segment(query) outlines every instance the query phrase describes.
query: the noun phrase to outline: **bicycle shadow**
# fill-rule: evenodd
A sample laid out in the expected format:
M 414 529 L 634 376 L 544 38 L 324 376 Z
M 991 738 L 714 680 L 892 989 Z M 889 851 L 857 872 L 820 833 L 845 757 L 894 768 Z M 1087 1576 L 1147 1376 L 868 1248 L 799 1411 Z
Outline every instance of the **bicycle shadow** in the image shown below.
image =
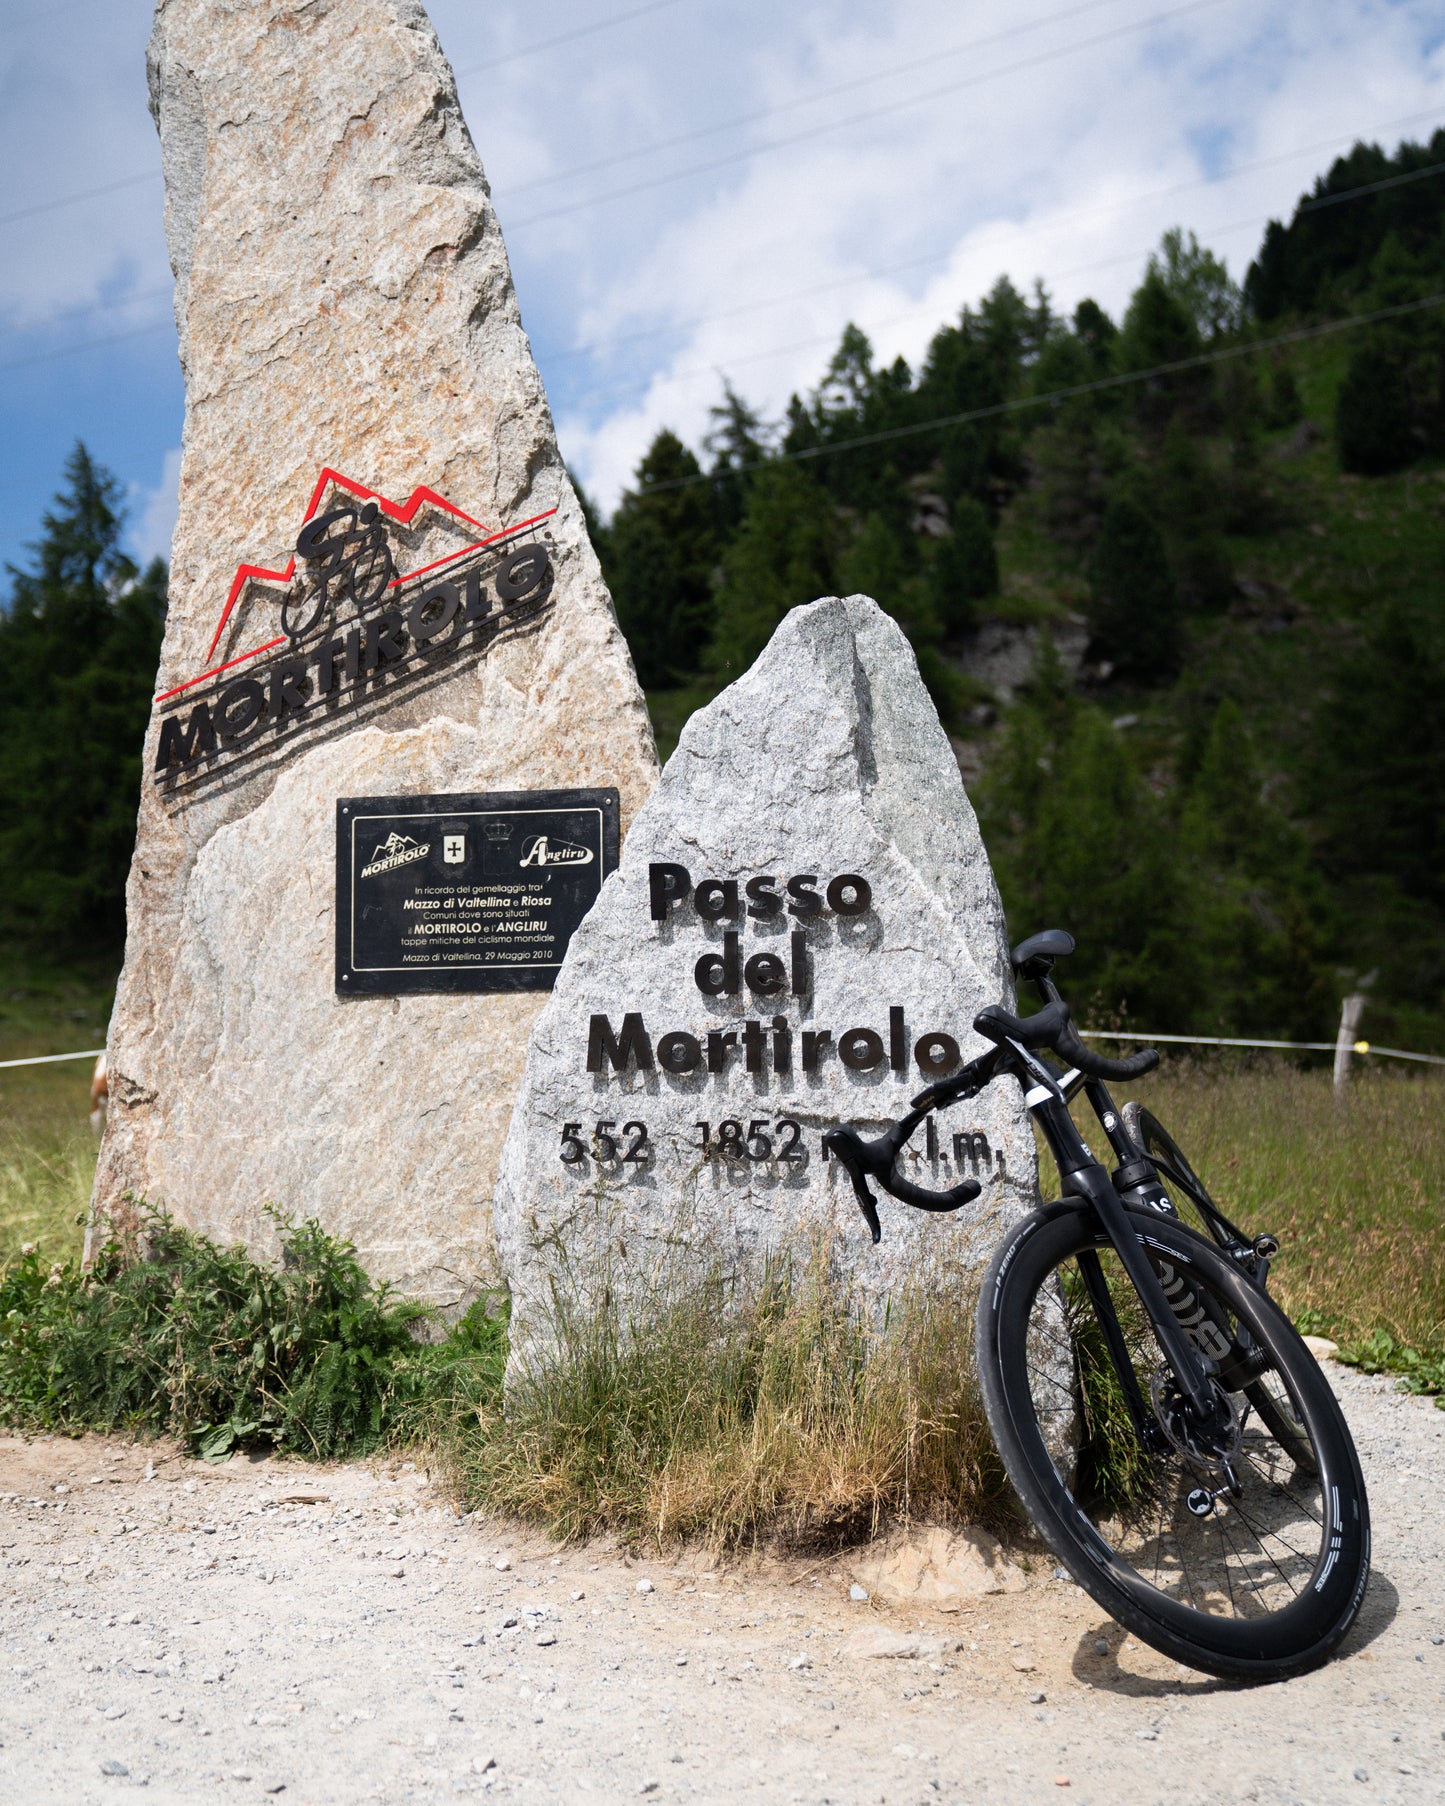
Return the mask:
M 1104 1619 L 1081 1634 L 1070 1662 L 1073 1677 L 1088 1687 L 1130 1698 L 1196 1697 L 1217 1692 L 1241 1691 L 1264 1683 L 1231 1680 L 1180 1669 L 1172 1677 L 1134 1672 L 1129 1660 L 1167 1661 L 1114 1621 Z M 1333 1660 L 1346 1660 L 1361 1654 L 1393 1624 L 1400 1608 L 1400 1594 L 1388 1577 L 1375 1569 L 1371 1577 L 1360 1613 Z

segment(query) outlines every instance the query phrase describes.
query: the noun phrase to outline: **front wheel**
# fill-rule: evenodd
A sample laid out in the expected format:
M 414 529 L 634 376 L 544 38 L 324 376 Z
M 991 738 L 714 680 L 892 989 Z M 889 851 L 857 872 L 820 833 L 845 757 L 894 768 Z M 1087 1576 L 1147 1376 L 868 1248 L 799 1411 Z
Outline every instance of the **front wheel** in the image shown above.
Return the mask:
M 1228 1328 L 1263 1364 L 1245 1392 L 1229 1395 L 1227 1444 L 1193 1436 L 1146 1314 L 1093 1210 L 1070 1200 L 1033 1212 L 999 1246 L 983 1285 L 976 1325 L 980 1387 L 994 1438 L 1013 1485 L 1044 1541 L 1077 1582 L 1113 1617 L 1166 1655 L 1207 1672 L 1245 1680 L 1281 1679 L 1319 1665 L 1339 1645 L 1359 1609 L 1369 1570 L 1369 1525 L 1364 1483 L 1348 1428 L 1321 1369 L 1277 1306 L 1208 1240 L 1165 1218 L 1138 1221 L 1138 1233 L 1183 1322 L 1206 1297 L 1211 1307 L 1200 1333 Z M 1111 1348 L 1122 1348 L 1130 1370 L 1122 1374 Z

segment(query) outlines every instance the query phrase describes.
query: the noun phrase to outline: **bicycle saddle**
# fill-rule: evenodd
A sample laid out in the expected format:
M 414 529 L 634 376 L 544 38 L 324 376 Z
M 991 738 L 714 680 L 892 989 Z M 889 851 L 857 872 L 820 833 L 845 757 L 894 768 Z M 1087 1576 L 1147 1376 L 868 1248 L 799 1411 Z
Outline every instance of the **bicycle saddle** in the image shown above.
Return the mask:
M 1056 959 L 1066 957 L 1076 951 L 1076 943 L 1072 935 L 1062 929 L 1049 929 L 1030 936 L 1011 951 L 1011 964 L 1025 978 L 1034 978 L 1048 972 Z

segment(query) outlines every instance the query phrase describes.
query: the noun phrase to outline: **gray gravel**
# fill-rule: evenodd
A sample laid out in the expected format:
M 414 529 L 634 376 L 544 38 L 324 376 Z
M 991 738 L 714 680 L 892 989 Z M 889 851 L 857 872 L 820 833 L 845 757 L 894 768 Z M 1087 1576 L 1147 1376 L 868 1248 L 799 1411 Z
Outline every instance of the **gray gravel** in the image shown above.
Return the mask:
M 1042 1565 L 1028 1591 L 925 1620 L 853 1597 L 842 1561 L 709 1567 L 705 1559 L 632 1561 L 611 1546 L 562 1551 L 502 1523 L 457 1518 L 424 1473 L 394 1462 L 325 1467 L 235 1460 L 215 1470 L 122 1442 L 0 1439 L 0 1677 L 0 1803 L 81 1805 L 141 1788 L 145 1801 L 392 1802 L 489 1795 L 516 1799 L 799 1802 L 1078 1801 L 1104 1806 L 1427 1801 L 1445 1799 L 1444 1414 L 1379 1382 L 1332 1368 L 1362 1451 L 1376 1528 L 1375 1583 L 1343 1657 L 1321 1672 L 1277 1687 L 1238 1691 L 1186 1671 L 1125 1639 L 1076 1588 Z M 915 1633 L 916 1659 L 865 1659 L 847 1652 L 853 1632 L 882 1625 Z

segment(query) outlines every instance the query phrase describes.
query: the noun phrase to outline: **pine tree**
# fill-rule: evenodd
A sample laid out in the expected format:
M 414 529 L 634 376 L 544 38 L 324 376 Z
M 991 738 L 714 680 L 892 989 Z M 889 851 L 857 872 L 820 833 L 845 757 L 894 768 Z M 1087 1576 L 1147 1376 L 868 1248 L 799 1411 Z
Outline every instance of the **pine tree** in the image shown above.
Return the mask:
M 1177 670 L 1182 651 L 1181 604 L 1160 532 L 1144 511 L 1133 502 L 1116 499 L 1106 510 L 1090 571 L 1093 594 L 1091 618 L 1095 636 L 1102 651 L 1122 673 L 1147 682 L 1167 678 Z
M 974 622 L 978 600 L 997 594 L 999 582 L 998 559 L 988 518 L 982 506 L 972 496 L 962 495 L 955 503 L 951 513 L 952 534 L 938 545 L 929 572 L 929 592 L 935 614 L 944 632 L 952 634 L 965 630 Z
M 748 492 L 746 509 L 738 530 L 724 554 L 715 634 L 707 663 L 716 676 L 728 682 L 749 667 L 789 608 L 835 592 L 835 521 L 825 493 L 794 464 L 778 464 L 759 471 Z
M 1377 347 L 1366 346 L 1353 353 L 1337 398 L 1335 428 L 1340 462 L 1345 471 L 1372 476 L 1386 474 L 1404 467 L 1420 449 L 1412 439 L 1408 389 L 1400 362 Z
M 625 492 L 612 521 L 606 542 L 607 574 L 621 624 L 643 688 L 666 688 L 684 681 L 698 671 L 714 620 L 713 571 L 718 555 L 712 503 L 697 458 L 672 432 L 663 428 L 636 469 L 636 489 Z
M 125 930 L 124 886 L 133 845 L 142 772 L 141 757 L 164 624 L 167 571 L 157 559 L 142 573 L 120 546 L 124 519 L 118 482 L 78 444 L 66 464 L 67 485 L 43 519 L 31 571 L 9 567 L 13 594 L 0 620 L 0 666 L 6 673 L 5 702 L 0 711 L 0 870 L 0 928 L 9 936 L 65 953 L 84 950 L 110 955 L 119 950 Z
M 1320 960 L 1319 901 L 1304 838 L 1264 796 L 1264 777 L 1241 710 L 1227 697 L 1215 711 L 1195 769 L 1184 792 L 1177 831 L 1179 857 L 1187 878 L 1185 911 L 1192 962 L 1205 986 L 1197 1020 L 1221 1032 L 1313 1036 L 1329 1029 L 1330 992 Z
M 1044 927 L 1064 927 L 1076 936 L 1079 951 L 1069 964 L 1068 987 L 1080 1008 L 1107 1014 L 1123 1010 L 1162 1030 L 1187 1023 L 1191 999 L 1176 940 L 1183 889 L 1160 805 L 1134 765 L 1128 749 L 1101 711 L 1075 697 L 1047 633 L 1041 637 L 1032 683 L 1010 718 L 979 798 L 981 825 L 1005 904 L 1011 938 L 1017 939 Z

